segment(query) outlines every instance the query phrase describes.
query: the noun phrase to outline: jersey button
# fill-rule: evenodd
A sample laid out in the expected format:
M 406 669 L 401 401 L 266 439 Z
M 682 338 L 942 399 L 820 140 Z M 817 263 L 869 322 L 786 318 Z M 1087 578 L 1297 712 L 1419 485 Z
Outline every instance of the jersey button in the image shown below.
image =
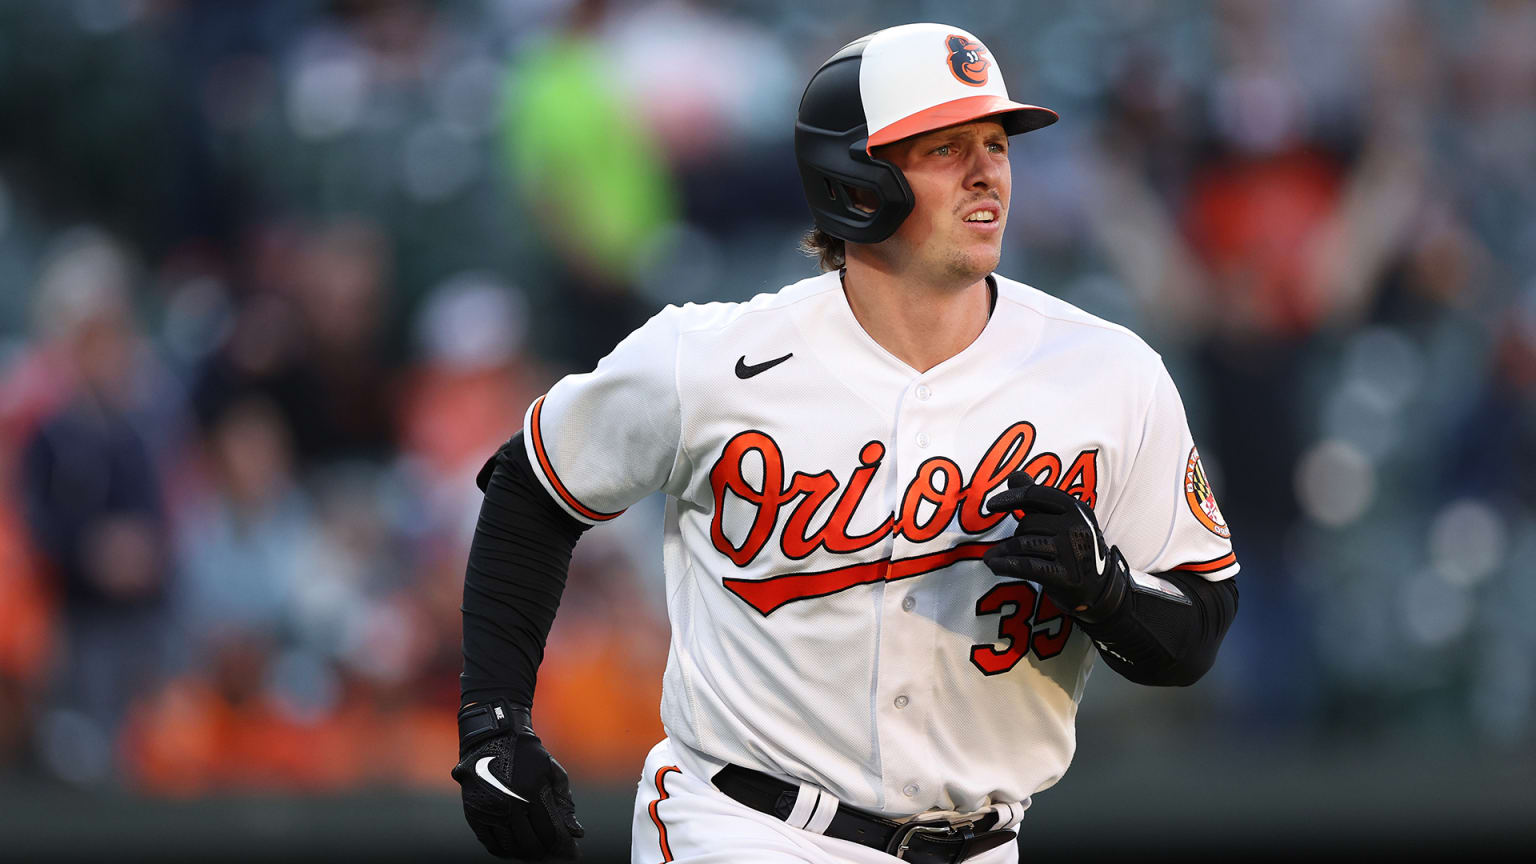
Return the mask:
M 932 393 L 931 389 L 925 384 L 921 384 L 916 387 L 915 392 L 916 398 L 922 401 L 926 401 L 931 397 Z
M 903 795 L 910 798 L 915 796 L 919 792 L 919 787 L 915 784 L 908 784 L 902 789 Z
M 923 433 L 919 432 L 916 436 L 915 440 L 918 447 L 923 448 L 928 447 L 931 442 L 931 440 L 927 433 Z
M 915 598 L 909 596 L 904 598 L 901 605 L 904 611 L 910 611 L 915 607 L 916 603 Z
M 904 709 L 909 703 L 909 698 L 905 695 L 898 695 L 894 700 L 895 707 L 899 709 Z

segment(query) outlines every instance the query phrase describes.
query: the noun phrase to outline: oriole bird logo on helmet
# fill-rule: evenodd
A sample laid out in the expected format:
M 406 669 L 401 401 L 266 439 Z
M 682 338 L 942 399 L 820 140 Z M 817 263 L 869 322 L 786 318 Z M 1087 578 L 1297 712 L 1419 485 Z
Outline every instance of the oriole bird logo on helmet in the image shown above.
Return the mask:
M 988 72 L 991 64 L 984 54 L 986 50 L 980 43 L 963 36 L 951 34 L 947 36 L 946 43 L 949 50 L 948 60 L 950 69 L 956 79 L 967 85 L 979 87 L 987 84 Z

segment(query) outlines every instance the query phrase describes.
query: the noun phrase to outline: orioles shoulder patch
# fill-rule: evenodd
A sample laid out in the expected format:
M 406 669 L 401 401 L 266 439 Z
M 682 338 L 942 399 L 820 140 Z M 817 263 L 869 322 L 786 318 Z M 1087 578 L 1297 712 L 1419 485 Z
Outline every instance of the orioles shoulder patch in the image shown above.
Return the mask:
M 1187 502 L 1193 515 L 1211 532 L 1223 538 L 1230 538 L 1230 531 L 1218 506 L 1212 488 L 1201 463 L 1197 448 L 1192 447 L 1186 465 L 1184 475 L 1184 489 Z

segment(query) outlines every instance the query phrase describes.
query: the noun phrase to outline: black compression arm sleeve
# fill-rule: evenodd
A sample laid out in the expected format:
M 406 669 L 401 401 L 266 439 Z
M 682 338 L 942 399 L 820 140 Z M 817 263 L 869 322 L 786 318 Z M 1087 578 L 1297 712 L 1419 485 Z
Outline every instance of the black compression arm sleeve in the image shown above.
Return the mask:
M 1198 680 L 1213 664 L 1219 646 L 1237 611 L 1238 593 L 1234 578 L 1212 583 L 1198 575 L 1173 572 L 1156 575 L 1178 586 L 1189 602 L 1171 599 L 1159 593 L 1132 587 L 1121 607 L 1107 618 L 1092 624 L 1080 623 L 1094 641 L 1106 663 L 1117 672 L 1135 683 L 1158 686 L 1187 686 Z
M 503 698 L 515 705 L 532 706 L 537 669 L 563 592 L 574 544 L 587 526 L 566 514 L 540 484 L 529 463 L 520 431 L 489 460 L 476 479 L 485 494 L 468 557 L 462 606 L 464 667 L 461 677 L 461 704 Z

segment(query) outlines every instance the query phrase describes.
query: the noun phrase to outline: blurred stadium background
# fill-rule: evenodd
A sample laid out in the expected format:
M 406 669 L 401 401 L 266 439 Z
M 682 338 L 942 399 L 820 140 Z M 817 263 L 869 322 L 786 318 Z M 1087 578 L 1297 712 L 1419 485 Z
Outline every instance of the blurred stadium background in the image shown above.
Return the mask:
M 966 26 L 992 46 L 1015 97 L 1059 109 L 1060 124 L 1015 142 L 1012 222 L 1001 271 L 1138 330 L 1163 354 L 1178 381 L 1242 561 L 1242 610 L 1215 670 L 1191 691 L 1137 689 L 1100 670 L 1082 705 L 1077 765 L 1026 817 L 1025 856 L 1195 855 L 1215 850 L 1510 849 L 1536 838 L 1536 197 L 1536 3 L 1370 0 L 1278 2 L 735 2 L 5 0 L 0 13 L 0 858 L 476 858 L 452 782 L 461 573 L 479 497 L 472 474 L 558 376 L 585 369 L 665 302 L 741 299 L 813 273 L 795 245 L 807 223 L 789 143 L 795 104 L 809 71 L 850 37 L 898 22 L 941 19 Z M 659 574 L 659 504 L 651 501 L 583 539 L 541 677 L 537 716 L 543 738 L 574 775 L 590 860 L 627 860 L 629 806 L 643 753 L 653 743 L 666 629 Z

